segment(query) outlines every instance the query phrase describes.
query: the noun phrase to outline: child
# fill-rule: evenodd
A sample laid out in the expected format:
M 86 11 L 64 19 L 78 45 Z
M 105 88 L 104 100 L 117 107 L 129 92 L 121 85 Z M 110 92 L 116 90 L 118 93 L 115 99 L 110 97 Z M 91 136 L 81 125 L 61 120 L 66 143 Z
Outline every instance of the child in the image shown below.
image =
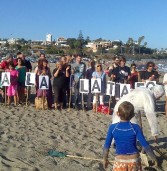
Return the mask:
M 131 119 L 134 115 L 134 107 L 130 102 L 126 101 L 125 101 L 119 105 L 117 114 L 120 118 L 120 122 L 113 124 L 111 124 L 109 128 L 104 146 L 104 168 L 106 169 L 108 165 L 108 155 L 110 146 L 113 138 L 114 138 L 116 146 L 116 154 L 114 163 L 113 167 L 113 171 L 126 171 L 131 170 L 136 171 L 140 171 L 142 170 L 141 163 L 139 155 L 139 152 L 137 148 L 136 141 L 138 139 L 140 143 L 146 152 L 151 158 L 153 160 L 157 163 L 157 160 L 149 145 L 144 136 L 140 127 L 136 124 L 131 123 L 130 121 Z
M 11 103 L 11 97 L 14 96 L 14 106 L 18 105 L 17 104 L 17 86 L 18 72 L 19 71 L 15 70 L 15 67 L 13 62 L 10 62 L 9 65 L 9 69 L 5 71 L 10 72 L 10 86 L 7 87 L 8 104 L 9 106 Z

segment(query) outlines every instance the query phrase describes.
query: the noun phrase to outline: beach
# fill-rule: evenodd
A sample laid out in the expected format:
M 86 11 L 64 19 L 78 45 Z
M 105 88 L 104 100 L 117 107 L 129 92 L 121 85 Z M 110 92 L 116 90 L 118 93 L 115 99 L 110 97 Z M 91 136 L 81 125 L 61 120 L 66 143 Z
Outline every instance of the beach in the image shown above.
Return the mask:
M 66 152 L 71 155 L 102 159 L 102 150 L 106 134 L 108 127 L 112 120 L 110 115 L 97 114 L 90 111 L 79 111 L 66 109 L 61 111 L 50 110 L 36 111 L 33 105 L 26 107 L 25 106 L 12 108 L 12 107 L 1 106 L 0 111 L 1 114 L 0 135 L 1 144 L 0 149 L 0 161 L 1 159 L 0 168 L 1 171 L 22 171 L 20 170 L 34 171 L 38 170 L 43 171 L 63 171 L 67 170 L 74 171 L 94 171 L 103 170 L 102 166 L 102 162 L 90 160 L 78 159 L 68 158 L 70 157 L 61 158 L 48 156 L 47 153 L 50 149 L 58 151 Z M 167 128 L 165 120 L 166 120 L 164 113 L 160 112 L 157 112 L 158 123 L 160 132 L 159 139 L 159 147 L 162 152 L 166 153 L 167 145 Z M 156 146 L 151 136 L 150 129 L 148 125 L 146 117 L 142 117 L 143 123 L 143 130 L 146 137 L 152 146 Z M 114 160 L 114 149 L 110 149 L 110 159 Z M 163 159 L 162 166 L 164 170 L 167 168 L 167 161 Z M 112 165 L 111 164 L 107 170 L 111 170 Z M 159 106 L 162 106 L 161 102 Z
M 112 121 L 112 116 L 98 113 L 94 113 L 91 111 L 85 111 L 72 109 L 54 110 L 35 110 L 33 99 L 33 97 L 27 107 L 24 105 L 15 107 L 11 106 L 0 105 L 0 171 L 104 171 L 103 166 L 101 161 L 94 161 L 93 159 L 102 159 L 103 146 L 108 128 Z M 167 170 L 167 162 L 165 156 L 167 156 L 167 125 L 166 123 L 167 119 L 164 110 L 165 97 L 164 96 L 157 102 L 156 113 L 158 121 L 159 133 L 158 139 L 159 145 L 155 144 L 145 115 L 142 116 L 143 130 L 145 136 L 152 147 L 158 146 L 158 147 L 162 153 L 162 158 L 156 151 L 156 155 L 160 157 L 162 169 L 151 166 L 152 170 Z M 62 158 L 49 156 L 48 153 L 49 150 L 55 150 L 61 152 L 65 152 L 68 154 L 80 157 L 92 158 L 88 160 L 83 159 L 66 157 Z M 109 158 L 112 162 L 114 160 L 114 150 L 111 146 Z M 108 167 L 107 171 L 112 169 L 112 163 Z M 142 170 L 149 170 L 144 165 Z M 32 89 L 32 98 L 35 93 Z

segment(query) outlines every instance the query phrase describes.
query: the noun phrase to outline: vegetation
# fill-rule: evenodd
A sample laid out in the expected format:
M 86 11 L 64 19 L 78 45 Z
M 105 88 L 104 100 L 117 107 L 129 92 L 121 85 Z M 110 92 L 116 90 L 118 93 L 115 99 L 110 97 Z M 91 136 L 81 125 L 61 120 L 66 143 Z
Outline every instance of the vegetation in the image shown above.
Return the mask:
M 167 56 L 167 49 L 163 49 L 163 47 L 159 52 L 159 54 L 157 49 L 152 49 L 147 47 L 147 42 L 144 42 L 145 36 L 141 36 L 136 40 L 130 37 L 127 41 L 128 42 L 124 43 L 121 41 L 108 41 L 112 45 L 108 48 L 107 48 L 99 43 L 99 42 L 107 42 L 107 40 L 100 38 L 92 41 L 96 42 L 98 45 L 96 53 L 95 51 L 94 53 L 92 49 L 86 47 L 85 45 L 87 45 L 89 41 L 90 42 L 91 42 L 90 37 L 86 36 L 85 40 L 81 30 L 77 38 L 68 38 L 66 44 L 70 46 L 67 46 L 61 47 L 55 45 L 55 42 L 51 42 L 53 43 L 49 45 L 41 45 L 42 42 L 36 42 L 34 43 L 30 40 L 26 40 L 23 38 L 19 39 L 13 44 L 9 44 L 9 42 L 5 39 L 0 39 L 0 40 L 5 41 L 6 41 L 6 43 L 2 45 L 0 42 L 0 48 L 3 49 L 12 50 L 10 51 L 15 52 L 22 51 L 30 54 L 32 50 L 39 50 L 39 52 L 42 48 L 44 50 L 46 54 L 60 54 L 58 55 L 67 54 L 80 54 L 84 56 L 100 56 L 101 58 L 105 57 L 107 58 L 112 56 L 113 55 L 124 55 L 133 58 L 150 58 L 150 57 L 159 59 L 160 58 L 166 58 Z

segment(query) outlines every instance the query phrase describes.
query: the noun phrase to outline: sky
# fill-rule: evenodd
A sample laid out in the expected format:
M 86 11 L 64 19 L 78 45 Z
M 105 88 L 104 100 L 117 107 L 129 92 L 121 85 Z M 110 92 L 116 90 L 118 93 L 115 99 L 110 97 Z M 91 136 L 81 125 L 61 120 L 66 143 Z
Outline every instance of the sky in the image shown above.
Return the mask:
M 122 40 L 125 44 L 129 38 L 133 38 L 136 42 L 140 36 L 146 36 L 142 43 L 147 42 L 147 46 L 151 48 L 167 48 L 167 0 L 0 0 L 0 38 L 23 38 L 27 40 L 45 40 L 48 33 L 53 34 L 53 39 L 57 39 L 58 37 L 73 38 L 77 38 L 81 29 L 84 39 L 88 36 L 93 40 L 100 38 L 107 40 Z

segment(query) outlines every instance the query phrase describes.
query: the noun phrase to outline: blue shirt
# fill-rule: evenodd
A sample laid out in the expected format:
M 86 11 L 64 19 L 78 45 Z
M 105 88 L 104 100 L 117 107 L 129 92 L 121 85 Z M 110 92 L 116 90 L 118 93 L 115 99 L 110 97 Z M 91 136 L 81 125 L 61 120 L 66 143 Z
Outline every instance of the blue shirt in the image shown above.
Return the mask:
M 115 124 L 111 124 L 108 130 L 108 131 L 105 143 L 104 145 L 104 149 L 109 149 L 111 145 L 112 139 L 114 138 L 116 146 L 116 155 L 125 155 L 138 153 L 137 145 L 136 144 L 136 140 L 138 139 L 140 143 L 143 147 L 145 147 L 149 146 L 149 145 L 145 138 L 139 125 L 132 123 L 128 121 L 126 122 L 120 122 Z

